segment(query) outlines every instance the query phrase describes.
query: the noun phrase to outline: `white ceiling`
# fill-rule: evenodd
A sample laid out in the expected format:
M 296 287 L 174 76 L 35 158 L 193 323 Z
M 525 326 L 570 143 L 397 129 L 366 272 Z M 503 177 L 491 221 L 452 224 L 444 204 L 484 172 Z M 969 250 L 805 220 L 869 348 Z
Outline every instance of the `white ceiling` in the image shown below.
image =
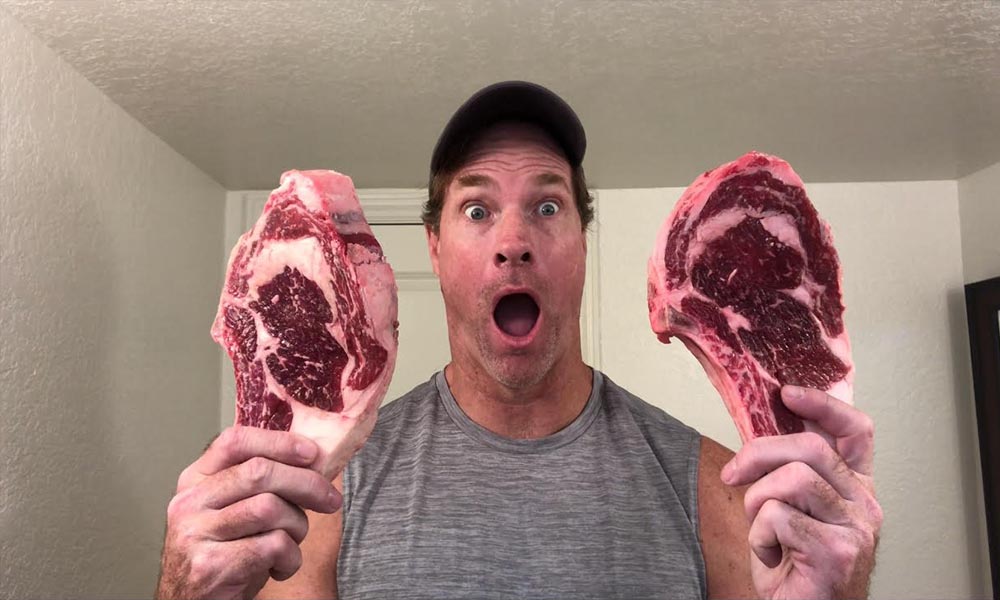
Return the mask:
M 558 91 L 576 108 L 586 126 L 590 144 L 585 166 L 595 188 L 687 185 L 698 173 L 755 148 L 784 156 L 807 181 L 953 179 L 1000 160 L 1000 2 L 990 0 L 792 1 L 747 2 L 687 0 L 649 2 L 592 0 L 458 1 L 427 0 L 337 1 L 188 0 L 123 2 L 0 0 L 0 4 L 134 117 L 228 189 L 271 189 L 287 168 L 331 168 L 350 174 L 360 187 L 418 187 L 425 184 L 429 154 L 440 128 L 457 105 L 483 84 L 510 78 L 534 80 Z

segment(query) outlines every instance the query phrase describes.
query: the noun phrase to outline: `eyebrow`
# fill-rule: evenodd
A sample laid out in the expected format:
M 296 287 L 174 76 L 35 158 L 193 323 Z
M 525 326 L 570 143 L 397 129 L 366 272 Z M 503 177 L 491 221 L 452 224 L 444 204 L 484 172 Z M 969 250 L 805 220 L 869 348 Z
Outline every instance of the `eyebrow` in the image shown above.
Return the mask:
M 460 187 L 497 187 L 496 181 L 487 175 L 481 174 L 466 174 L 458 177 L 457 181 Z M 557 173 L 551 172 L 546 172 L 536 176 L 534 181 L 536 185 L 542 186 L 553 185 L 561 186 L 568 191 L 570 187 L 565 177 Z
M 556 173 L 548 172 L 538 175 L 535 179 L 535 183 L 540 186 L 551 185 L 560 185 L 568 191 L 570 188 L 568 182 L 562 175 Z
M 485 175 L 479 174 L 468 174 L 457 177 L 458 184 L 462 187 L 496 187 L 496 182 L 491 178 Z

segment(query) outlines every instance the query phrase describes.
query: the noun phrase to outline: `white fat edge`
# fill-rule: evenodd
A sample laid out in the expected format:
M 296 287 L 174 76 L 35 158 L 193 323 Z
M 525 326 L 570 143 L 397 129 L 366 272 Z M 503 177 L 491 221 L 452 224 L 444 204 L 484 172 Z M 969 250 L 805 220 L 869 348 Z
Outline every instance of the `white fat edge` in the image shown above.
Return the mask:
M 342 321 L 354 318 L 349 316 L 344 319 L 335 319 L 327 328 L 340 345 L 348 359 L 340 376 L 339 387 L 341 391 L 344 411 L 354 408 L 357 404 L 358 396 L 358 390 L 355 390 L 348 385 L 348 381 L 350 376 L 359 365 L 358 360 L 349 351 L 346 342 L 346 333 Z
M 780 290 L 808 308 L 813 322 L 817 328 L 825 344 L 829 347 L 836 357 L 848 365 L 853 365 L 851 354 L 851 346 L 845 329 L 840 337 L 830 337 L 815 313 L 818 298 L 825 292 L 826 286 L 815 283 L 811 278 L 805 277 L 801 286 L 791 290 Z
M 324 211 L 325 209 L 322 197 L 320 193 L 316 188 L 312 179 L 306 176 L 301 171 L 289 171 L 284 174 L 281 179 L 281 186 L 271 194 L 287 191 L 291 186 L 294 181 L 295 185 L 295 195 L 305 208 L 311 211 Z
M 396 352 L 396 341 L 390 331 L 375 329 L 376 342 L 380 343 L 387 350 L 387 359 L 379 376 L 366 388 L 358 390 L 348 385 L 348 379 L 356 367 L 365 366 L 347 352 L 348 362 L 341 374 L 340 388 L 342 392 L 343 408 L 342 414 L 346 416 L 358 416 L 371 409 L 372 404 L 377 408 L 388 389 L 395 364 Z M 335 323 L 338 341 L 345 339 L 343 328 L 339 323 Z M 369 315 L 371 310 L 366 310 Z M 346 343 L 344 346 L 346 354 Z
M 363 265 L 359 265 L 356 270 L 364 299 L 367 318 L 373 325 L 376 338 L 383 347 L 390 352 L 394 351 L 397 345 L 397 341 L 394 333 L 393 322 L 398 320 L 398 289 L 392 269 L 387 263 L 380 262 Z
M 744 342 L 739 337 L 738 329 L 742 328 L 752 332 L 752 326 L 747 318 L 730 307 L 720 307 L 720 310 L 727 320 L 734 334 L 744 346 L 743 356 L 748 359 L 751 363 L 757 367 L 757 374 L 764 380 L 772 382 L 776 385 L 780 385 L 776 378 L 769 372 L 745 346 Z
M 789 296 L 795 301 L 808 307 L 812 311 L 815 303 L 813 297 L 805 284 L 803 284 L 793 289 L 784 289 L 779 291 Z
M 372 402 L 379 403 L 388 387 L 388 381 L 387 374 L 394 365 L 395 340 L 390 344 L 384 341 L 384 335 L 380 335 L 380 328 L 375 327 L 376 341 L 383 344 L 390 356 L 383 371 L 378 379 L 365 389 L 358 390 L 348 385 L 348 380 L 353 372 L 364 365 L 347 350 L 346 337 L 343 322 L 347 320 L 358 319 L 358 315 L 350 315 L 343 318 L 336 318 L 327 328 L 344 350 L 347 357 L 347 362 L 342 372 L 339 386 L 341 390 L 343 405 L 342 414 L 349 417 L 355 417 L 365 412 Z M 372 321 L 370 303 L 363 291 L 361 299 L 369 325 Z M 364 291 L 367 284 L 361 277 L 359 273 L 358 282 Z
M 819 332 L 824 345 L 828 347 L 835 356 L 851 369 L 843 381 L 830 388 L 834 389 L 841 383 L 846 382 L 846 393 L 842 393 L 842 397 L 827 391 L 833 395 L 841 399 L 847 398 L 846 402 L 850 403 L 852 395 L 851 391 L 854 367 L 852 359 L 850 342 L 845 329 L 844 333 L 838 337 L 831 337 L 826 334 L 825 329 L 815 313 L 816 299 L 825 291 L 825 286 L 818 285 L 806 277 L 803 284 L 794 289 L 779 290 L 808 308 L 811 320 Z
M 259 287 L 269 282 L 287 267 L 296 268 L 303 275 L 319 284 L 324 277 L 323 270 L 324 260 L 322 247 L 314 237 L 305 237 L 292 240 L 269 240 L 261 246 L 249 265 L 253 272 L 248 281 L 250 287 L 249 295 L 256 299 L 260 299 L 257 295 Z
M 836 382 L 826 391 L 832 396 L 849 404 L 853 404 L 853 384 L 855 368 L 852 360 L 850 343 L 846 328 L 839 337 L 827 337 L 818 319 L 816 323 L 822 333 L 824 343 L 838 359 L 848 366 L 848 371 L 842 379 Z
M 853 386 L 846 378 L 835 383 L 825 392 L 833 397 L 850 405 L 853 405 Z
M 675 328 L 671 323 L 669 316 L 669 310 L 672 309 L 681 314 L 685 314 L 681 308 L 681 303 L 685 297 L 694 296 L 699 297 L 703 297 L 691 284 L 689 277 L 679 288 L 670 288 L 660 287 L 658 292 L 654 300 L 654 309 L 659 311 L 662 316 L 662 324 L 665 328 L 665 333 L 672 335 L 676 335 L 682 331 Z
M 361 446 L 370 434 L 377 418 L 377 410 L 360 411 L 356 414 L 348 414 L 346 410 L 340 413 L 333 413 L 304 405 L 292 399 L 290 403 L 293 415 L 290 432 L 305 436 L 315 441 L 322 451 L 315 465 L 325 477 L 331 478 L 341 471 L 351 457 Z
M 746 317 L 727 306 L 728 307 L 720 307 L 720 310 L 726 319 L 728 324 L 735 334 L 737 334 L 739 328 L 751 330 L 751 325 Z
M 233 264 L 241 248 L 245 248 L 248 253 L 252 238 L 253 230 L 242 233 L 238 240 L 230 252 L 223 281 L 222 291 L 211 331 L 214 339 L 221 342 L 221 338 L 215 338 L 217 333 L 221 336 L 224 320 L 224 311 L 226 307 L 231 305 L 243 307 L 245 301 L 234 297 L 228 290 L 228 282 L 232 274 Z
M 285 390 L 284 386 L 277 382 L 270 370 L 269 366 L 267 365 L 266 358 L 267 353 L 262 353 L 258 347 L 258 359 L 261 363 L 265 379 L 265 392 L 269 391 L 279 398 L 289 403 L 297 403 L 290 393 Z
M 370 229 L 365 221 L 357 194 L 349 177 L 334 171 L 325 172 L 334 175 L 332 185 L 325 185 L 326 189 L 319 189 L 314 179 L 298 171 L 289 171 L 282 177 L 282 186 L 275 192 L 287 190 L 294 179 L 296 186 L 296 195 L 300 202 L 311 212 L 329 213 L 341 234 L 364 232 L 370 233 Z
M 824 341 L 834 355 L 843 362 L 848 365 L 852 365 L 851 353 L 851 349 L 849 341 L 846 336 L 846 331 L 840 337 L 827 337 L 824 332 L 823 337 Z M 821 324 L 817 321 L 817 327 L 819 327 L 821 332 L 823 331 Z
M 801 253 L 804 253 L 799 232 L 795 225 L 794 220 L 789 214 L 785 213 L 779 213 L 760 217 L 760 223 L 765 230 L 780 241 L 781 243 L 794 249 Z
M 690 274 L 695 263 L 708 245 L 747 218 L 747 213 L 739 209 L 728 209 L 715 215 L 699 225 L 689 245 L 686 258 L 686 271 Z
M 336 437 L 350 428 L 356 420 L 356 416 L 346 414 L 342 412 L 331 412 L 306 405 L 292 398 L 287 398 L 293 413 L 292 431 L 306 435 L 314 440 L 326 437 Z
M 367 388 L 361 390 L 357 390 L 345 384 L 342 388 L 343 408 L 342 414 L 349 417 L 355 417 L 363 413 L 370 403 L 375 401 L 374 397 L 380 391 L 383 396 L 388 385 L 381 386 L 377 380 Z M 344 375 L 350 372 L 345 368 Z M 381 401 L 381 397 L 377 399 Z
M 350 261 L 355 265 L 359 267 L 382 262 L 382 257 L 368 249 L 368 247 L 358 244 L 350 243 L 346 243 L 347 251 L 347 255 Z
M 660 228 L 656 240 L 656 244 L 650 257 L 648 271 L 655 275 L 654 279 L 656 288 L 661 291 L 665 288 L 666 268 L 664 258 L 667 244 L 672 232 L 678 235 L 684 234 L 693 228 L 707 199 L 707 194 L 703 194 L 702 190 L 710 183 L 711 179 L 702 174 L 684 190 Z M 687 216 L 682 219 L 681 215 L 686 208 L 688 211 Z
M 804 183 L 798 175 L 786 161 L 772 157 L 771 164 L 767 170 L 775 177 L 786 184 L 804 189 Z M 761 167 L 758 171 L 765 168 Z
M 743 419 L 738 418 L 737 412 L 738 408 L 731 400 L 738 397 L 738 390 L 736 383 L 725 368 L 713 362 L 703 347 L 707 342 L 699 336 L 695 337 L 683 336 L 681 340 L 702 366 L 712 385 L 719 395 L 741 437 L 744 441 L 750 438 L 751 433 Z
M 700 214 L 705 205 L 708 198 L 722 180 L 715 180 L 711 175 L 707 176 L 702 174 L 683 192 L 681 197 L 676 204 L 678 208 L 690 206 L 684 229 L 687 230 L 697 221 Z M 710 190 L 706 191 L 704 190 L 710 186 Z

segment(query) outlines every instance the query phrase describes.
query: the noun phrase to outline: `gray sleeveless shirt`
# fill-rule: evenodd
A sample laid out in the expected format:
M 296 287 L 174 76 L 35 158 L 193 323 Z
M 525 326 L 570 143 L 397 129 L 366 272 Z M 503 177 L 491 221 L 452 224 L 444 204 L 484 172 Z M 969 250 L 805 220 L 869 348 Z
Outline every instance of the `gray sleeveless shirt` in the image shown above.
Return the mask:
M 595 370 L 591 396 L 580 416 L 565 429 L 542 439 L 518 440 L 502 437 L 476 424 L 457 406 L 442 372 L 381 410 L 374 433 L 344 471 L 343 537 L 337 566 L 340 599 L 492 598 L 706 598 L 705 568 L 698 537 L 697 480 L 700 437 L 694 430 L 634 396 Z

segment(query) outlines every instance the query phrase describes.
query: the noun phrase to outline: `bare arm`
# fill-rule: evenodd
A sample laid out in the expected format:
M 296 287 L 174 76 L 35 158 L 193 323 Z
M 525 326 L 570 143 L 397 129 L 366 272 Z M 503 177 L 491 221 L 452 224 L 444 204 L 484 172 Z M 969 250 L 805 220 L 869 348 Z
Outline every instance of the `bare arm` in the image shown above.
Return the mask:
M 261 600 L 279 599 L 334 599 L 338 597 L 336 569 L 342 534 L 343 512 L 339 511 L 333 514 L 328 514 L 306 511 L 309 525 L 308 533 L 300 546 L 302 554 L 302 565 L 294 576 L 284 581 L 270 580 L 256 597 Z M 333 484 L 338 491 L 343 492 L 343 481 L 341 473 L 334 479 Z
M 706 565 L 709 598 L 756 598 L 750 568 L 749 525 L 744 514 L 743 502 L 746 487 L 736 487 L 725 485 L 720 478 L 721 468 L 734 456 L 733 452 L 709 438 L 703 437 L 699 463 L 698 496 L 699 527 L 702 550 Z

